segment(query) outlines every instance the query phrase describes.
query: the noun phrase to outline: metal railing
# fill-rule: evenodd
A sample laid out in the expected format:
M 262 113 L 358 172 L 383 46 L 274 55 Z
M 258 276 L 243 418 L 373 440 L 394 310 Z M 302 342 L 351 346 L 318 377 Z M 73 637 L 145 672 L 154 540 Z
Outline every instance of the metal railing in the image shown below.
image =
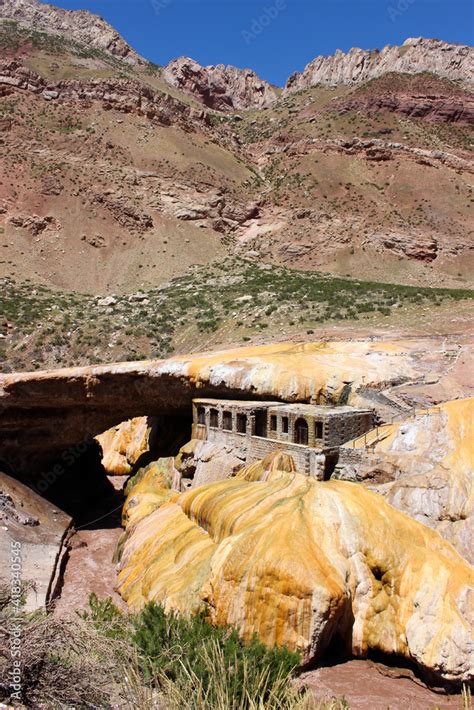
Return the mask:
M 427 409 L 417 409 L 414 407 L 405 413 L 400 413 L 393 415 L 389 423 L 378 425 L 371 430 L 348 443 L 353 450 L 362 446 L 366 449 L 376 448 L 374 447 L 380 440 L 384 438 L 384 430 L 391 428 L 394 423 L 408 421 L 417 417 L 437 415 L 441 414 L 441 407 L 437 406 Z

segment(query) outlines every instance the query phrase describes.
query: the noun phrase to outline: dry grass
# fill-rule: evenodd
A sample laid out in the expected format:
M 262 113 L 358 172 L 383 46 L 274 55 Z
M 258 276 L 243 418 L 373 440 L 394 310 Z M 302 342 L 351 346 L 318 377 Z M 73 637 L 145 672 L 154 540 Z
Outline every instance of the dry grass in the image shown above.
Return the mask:
M 281 673 L 275 679 L 270 667 L 264 665 L 255 672 L 251 657 L 244 660 L 243 687 L 236 688 L 235 680 L 222 649 L 217 641 L 202 647 L 202 661 L 209 679 L 207 685 L 183 662 L 179 663 L 180 670 L 172 680 L 165 672 L 145 673 L 147 661 L 133 640 L 134 628 L 132 617 L 126 615 L 97 621 L 86 615 L 60 619 L 42 613 L 22 614 L 22 707 L 38 710 L 60 710 L 72 708 L 86 708 L 92 710 L 232 710 L 344 710 L 348 705 L 343 701 L 318 702 L 307 690 L 297 690 L 289 674 Z M 10 698 L 9 673 L 11 662 L 9 644 L 12 612 L 7 594 L 0 591 L 0 702 L 8 702 Z

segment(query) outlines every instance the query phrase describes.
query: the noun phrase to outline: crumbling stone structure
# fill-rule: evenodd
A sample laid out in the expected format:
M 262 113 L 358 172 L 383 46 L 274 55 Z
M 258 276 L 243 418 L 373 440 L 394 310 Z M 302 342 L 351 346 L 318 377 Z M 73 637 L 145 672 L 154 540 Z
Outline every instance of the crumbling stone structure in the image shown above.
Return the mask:
M 193 403 L 193 438 L 231 445 L 235 452 L 248 463 L 258 460 L 277 450 L 287 451 L 294 459 L 299 470 L 320 480 L 328 479 L 336 465 L 340 446 L 372 429 L 374 425 L 374 413 L 370 410 L 357 409 L 347 406 L 332 407 L 303 404 L 289 404 L 278 402 L 263 402 L 210 399 L 195 399 Z

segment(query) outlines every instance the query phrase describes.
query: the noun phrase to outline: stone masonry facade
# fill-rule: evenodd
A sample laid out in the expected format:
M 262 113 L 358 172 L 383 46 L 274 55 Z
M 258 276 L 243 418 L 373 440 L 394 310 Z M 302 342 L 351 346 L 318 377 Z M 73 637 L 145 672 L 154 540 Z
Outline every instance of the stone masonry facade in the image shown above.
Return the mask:
M 193 438 L 230 445 L 237 455 L 249 463 L 264 458 L 267 454 L 280 450 L 289 453 L 294 459 L 297 469 L 321 481 L 329 476 L 337 460 L 340 446 L 372 429 L 374 424 L 374 413 L 370 410 L 363 410 L 350 407 L 329 407 L 301 404 L 288 404 L 277 402 L 256 402 L 208 399 L 196 399 L 193 404 Z

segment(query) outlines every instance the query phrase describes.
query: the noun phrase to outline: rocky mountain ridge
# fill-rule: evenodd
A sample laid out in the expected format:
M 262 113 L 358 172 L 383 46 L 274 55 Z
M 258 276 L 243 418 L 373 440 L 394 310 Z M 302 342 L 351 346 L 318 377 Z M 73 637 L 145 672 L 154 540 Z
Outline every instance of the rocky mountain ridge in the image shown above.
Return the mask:
M 333 87 L 359 84 L 390 73 L 415 74 L 426 72 L 455 81 L 474 84 L 474 52 L 470 46 L 450 44 L 436 39 L 408 38 L 401 47 L 389 45 L 382 49 L 368 50 L 353 48 L 347 53 L 337 50 L 333 56 L 318 56 L 300 73 L 296 72 L 290 76 L 283 92 L 284 96 L 318 85 Z M 193 97 L 209 108 L 223 112 L 269 108 L 279 100 L 279 91 L 261 78 L 252 70 L 222 65 L 202 66 L 192 58 L 180 57 L 171 61 L 161 72 L 163 78 L 168 84 Z M 92 49 L 101 50 L 132 65 L 147 65 L 146 61 L 125 41 L 115 29 L 100 17 L 87 11 L 70 11 L 34 0 L 0 0 L 0 18 L 17 21 L 22 26 L 62 36 Z
M 278 99 L 278 93 L 269 83 L 260 79 L 254 71 L 221 64 L 216 66 L 202 66 L 192 59 L 187 57 L 180 57 L 170 62 L 163 70 L 163 77 L 173 86 L 195 97 L 202 103 L 215 110 L 224 111 L 267 108 L 275 104 Z
M 13 20 L 22 25 L 53 34 L 64 36 L 92 49 L 105 51 L 111 55 L 122 59 L 133 65 L 146 63 L 144 59 L 134 50 L 130 46 L 112 26 L 97 15 L 84 10 L 67 10 L 35 0 L 0 0 L 0 18 Z
M 162 69 L 147 63 L 133 65 L 103 50 L 94 51 L 70 39 L 35 31 L 14 22 L 0 22 L 0 124 L 5 180 L 0 187 L 0 227 L 3 231 L 0 275 L 39 278 L 56 287 L 111 294 L 122 289 L 153 288 L 182 273 L 190 265 L 239 254 L 262 262 L 362 278 L 430 285 L 465 286 L 473 255 L 470 209 L 473 200 L 470 124 L 474 115 L 473 95 L 468 85 L 427 74 L 388 74 L 354 86 L 314 87 L 285 97 L 250 71 L 225 66 L 204 67 L 184 57 Z M 24 6 L 23 0 L 6 0 L 1 8 Z M 25 170 L 20 174 L 15 167 L 20 160 Z M 83 267 L 78 279 L 77 258 Z
M 288 80 L 283 94 L 287 96 L 315 85 L 333 86 L 358 84 L 392 72 L 410 74 L 428 72 L 453 81 L 461 80 L 470 84 L 474 83 L 474 49 L 466 45 L 455 45 L 436 39 L 408 38 L 401 47 L 388 45 L 380 51 L 355 48 L 346 53 L 339 50 L 332 56 L 319 56 L 309 63 L 302 73 L 295 72 Z

